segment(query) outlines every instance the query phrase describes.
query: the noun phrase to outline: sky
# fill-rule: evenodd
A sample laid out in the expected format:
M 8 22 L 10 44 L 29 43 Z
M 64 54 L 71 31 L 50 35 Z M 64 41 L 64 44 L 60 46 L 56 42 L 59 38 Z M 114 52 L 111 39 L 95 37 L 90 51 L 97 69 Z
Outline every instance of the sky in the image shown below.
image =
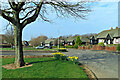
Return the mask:
M 91 8 L 92 12 L 90 12 L 86 18 L 87 18 L 87 20 L 83 20 L 83 19 L 76 20 L 72 18 L 66 19 L 56 19 L 52 22 L 54 23 L 49 23 L 41 21 L 38 20 L 26 26 L 23 30 L 23 40 L 26 40 L 28 41 L 32 38 L 30 37 L 34 37 L 34 38 L 39 36 L 42 35 L 48 36 L 50 38 L 55 38 L 59 36 L 72 35 L 79 34 L 79 35 L 91 33 L 98 33 L 104 30 L 107 30 L 111 28 L 111 27 L 116 28 L 114 27 L 118 26 L 118 3 L 116 2 L 94 2 L 96 3 L 92 3 Z M 5 26 L 8 22 L 4 19 L 0 17 L 0 24 L 1 22 L 0 26 L 3 26 L 1 27 L 0 28 L 1 31 L 0 34 L 4 34 L 6 32 L 3 30 Z M 54 17 L 54 15 L 49 15 L 49 17 Z

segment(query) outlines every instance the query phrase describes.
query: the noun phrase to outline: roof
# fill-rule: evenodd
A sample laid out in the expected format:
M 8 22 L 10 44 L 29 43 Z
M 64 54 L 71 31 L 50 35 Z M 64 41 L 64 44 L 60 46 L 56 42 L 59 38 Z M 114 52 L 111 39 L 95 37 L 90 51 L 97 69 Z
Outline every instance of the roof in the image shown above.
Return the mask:
M 120 37 L 120 27 L 113 36 L 114 37 Z
M 98 35 L 95 35 L 89 38 L 92 39 L 94 36 L 94 40 L 95 38 L 96 40 Z
M 99 33 L 97 37 L 98 38 L 106 38 L 108 34 L 109 34 L 111 38 L 116 37 L 120 37 L 120 33 L 119 35 L 120 31 L 120 28 L 117 29 L 105 30 Z
M 45 43 L 49 43 L 52 42 L 52 43 L 56 40 L 54 39 L 49 39 L 45 40 Z
M 73 36 L 75 37 L 71 37 L 67 38 L 68 43 L 69 42 L 73 42 L 71 41 L 76 40 L 77 36 Z
M 85 37 L 82 37 L 80 38 L 82 42 L 90 42 L 90 40 L 89 39 Z

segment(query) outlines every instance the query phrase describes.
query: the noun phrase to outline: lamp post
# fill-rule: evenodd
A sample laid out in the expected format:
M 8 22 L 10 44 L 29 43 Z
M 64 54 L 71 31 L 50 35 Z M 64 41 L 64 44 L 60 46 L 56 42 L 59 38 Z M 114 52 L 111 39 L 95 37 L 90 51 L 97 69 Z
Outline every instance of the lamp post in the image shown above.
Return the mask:
M 59 48 L 59 36 L 58 38 L 58 50 Z

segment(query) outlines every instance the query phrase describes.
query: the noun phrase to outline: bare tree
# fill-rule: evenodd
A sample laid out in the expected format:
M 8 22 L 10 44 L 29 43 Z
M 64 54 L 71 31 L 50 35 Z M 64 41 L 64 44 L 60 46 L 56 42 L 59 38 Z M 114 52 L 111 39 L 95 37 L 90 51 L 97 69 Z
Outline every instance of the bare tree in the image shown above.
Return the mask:
M 36 38 L 31 37 L 33 38 L 31 38 L 30 43 L 33 47 L 35 46 L 42 45 L 40 44 L 49 38 L 46 36 L 39 36 Z
M 3 1 L 1 6 L 0 4 L 1 9 L 0 10 L 0 14 L 3 18 L 7 20 L 13 25 L 14 29 L 14 34 L 15 38 L 14 36 L 15 44 L 15 54 L 16 52 L 15 63 L 16 67 L 22 66 L 26 65 L 25 64 L 23 57 L 22 39 L 22 31 L 25 26 L 35 21 L 38 17 L 42 20 L 45 21 L 50 22 L 50 21 L 47 17 L 48 13 L 52 13 L 54 14 L 55 12 L 58 17 L 71 17 L 69 16 L 76 18 L 80 18 L 85 19 L 85 17 L 88 13 L 90 11 L 88 7 L 87 8 L 86 3 L 81 1 L 82 2 L 68 2 L 71 0 L 67 1 L 62 1 L 64 2 L 57 0 L 39 0 L 39 2 L 36 2 L 31 0 L 31 2 L 30 2 L 26 0 L 8 0 L 8 2 L 4 2 L 3 4 Z
M 5 34 L 7 43 L 11 45 L 11 48 L 14 44 L 14 30 L 11 26 L 11 28 L 7 29 Z

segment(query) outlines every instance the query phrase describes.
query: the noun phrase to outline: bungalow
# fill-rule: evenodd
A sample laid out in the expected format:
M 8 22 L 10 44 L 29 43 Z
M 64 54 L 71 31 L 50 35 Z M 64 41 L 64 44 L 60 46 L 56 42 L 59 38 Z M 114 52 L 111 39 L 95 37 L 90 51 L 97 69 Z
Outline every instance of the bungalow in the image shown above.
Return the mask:
M 47 39 L 46 41 L 45 39 L 44 46 L 48 47 L 49 46 L 54 46 L 55 44 L 55 40 L 57 39 Z
M 90 44 L 94 45 L 97 44 L 98 44 L 97 35 L 95 35 L 91 37 L 90 40 Z
M 70 45 L 74 45 L 76 40 L 77 36 L 73 36 L 75 37 L 71 37 L 67 39 L 67 44 Z M 80 41 L 81 40 L 83 45 L 85 45 L 90 44 L 90 40 L 88 38 L 84 37 L 80 37 Z
M 88 38 L 84 37 L 80 37 L 81 40 L 83 45 L 87 45 L 90 44 L 90 40 Z
M 74 45 L 75 43 L 76 37 L 71 37 L 67 38 L 66 44 L 67 43 L 69 45 Z
M 97 44 L 101 42 L 104 42 L 105 46 L 107 44 L 120 44 L 120 28 L 116 27 L 116 29 L 112 29 L 112 28 L 109 30 L 105 30 L 101 32 L 96 36 L 91 37 L 90 42 L 92 44 Z

